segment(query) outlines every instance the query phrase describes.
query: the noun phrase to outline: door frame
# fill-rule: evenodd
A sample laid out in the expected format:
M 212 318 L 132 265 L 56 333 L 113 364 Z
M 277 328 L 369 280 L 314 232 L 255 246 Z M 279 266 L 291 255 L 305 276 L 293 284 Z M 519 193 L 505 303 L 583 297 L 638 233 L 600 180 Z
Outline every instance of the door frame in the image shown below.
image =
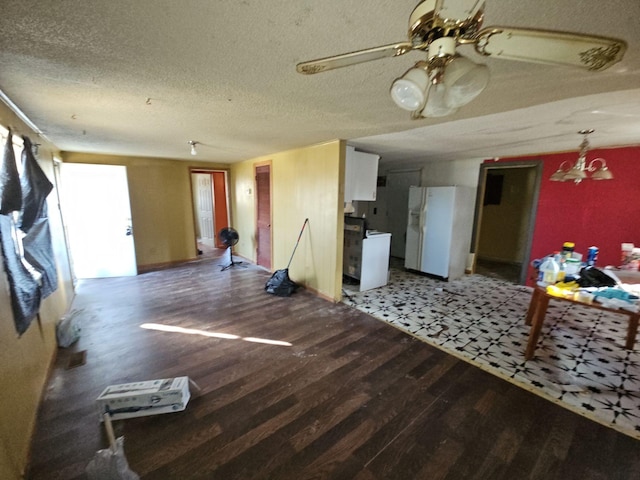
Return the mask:
M 52 158 L 53 172 L 53 176 L 55 187 L 56 200 L 59 207 L 59 213 L 61 221 L 63 235 L 66 255 L 66 264 L 69 270 L 72 285 L 74 292 L 77 287 L 78 280 L 73 269 L 72 253 L 70 247 L 70 241 L 66 225 L 66 212 L 61 208 L 62 202 L 62 196 L 61 189 L 62 182 L 61 178 L 62 174 L 61 170 L 63 162 L 60 158 L 54 155 Z
M 194 201 L 194 188 L 192 178 L 192 174 L 205 174 L 224 173 L 225 188 L 225 194 L 226 212 L 228 223 L 231 223 L 231 204 L 229 196 L 229 170 L 217 168 L 213 169 L 190 167 L 189 172 L 190 197 L 192 206 L 194 241 L 194 252 L 198 253 L 197 236 L 197 221 L 198 223 L 196 208 Z M 215 187 L 212 177 L 212 195 L 214 199 L 213 222 L 215 231 Z M 214 231 L 215 238 L 214 243 L 217 247 L 218 237 L 218 232 Z
M 471 243 L 471 252 L 473 255 L 472 272 L 475 272 L 477 258 L 477 254 L 484 206 L 483 201 L 485 193 L 487 172 L 491 171 L 519 168 L 533 168 L 535 176 L 533 194 L 532 192 L 530 216 L 528 221 L 527 232 L 521 269 L 519 276 L 519 284 L 526 285 L 529 264 L 531 260 L 531 250 L 533 242 L 533 237 L 537 214 L 539 195 L 542 178 L 543 163 L 542 160 L 524 160 L 522 161 L 484 163 L 480 164 L 479 175 L 476 199 L 476 204 Z
M 253 163 L 254 193 L 255 191 L 254 200 L 254 211 L 256 212 L 254 222 L 255 222 L 254 227 L 256 241 L 255 244 L 255 254 L 256 264 L 259 265 L 258 260 L 258 249 L 259 245 L 258 238 L 258 196 L 257 173 L 257 168 L 268 166 L 269 168 L 269 189 L 270 193 L 269 198 L 269 224 L 273 226 L 273 183 L 272 160 L 264 161 Z M 270 270 L 272 270 L 273 264 L 273 228 L 269 228 L 270 247 L 269 256 Z

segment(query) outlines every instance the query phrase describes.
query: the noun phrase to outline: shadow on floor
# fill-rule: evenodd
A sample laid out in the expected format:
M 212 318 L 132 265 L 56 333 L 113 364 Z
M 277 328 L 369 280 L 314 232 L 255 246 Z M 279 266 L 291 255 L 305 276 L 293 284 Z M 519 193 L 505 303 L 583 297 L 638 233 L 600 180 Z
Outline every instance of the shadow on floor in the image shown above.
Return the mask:
M 520 278 L 521 264 L 506 263 L 482 259 L 477 259 L 475 273 L 484 276 L 507 281 L 516 284 L 520 284 Z M 390 257 L 390 268 L 400 269 L 404 269 L 404 259 L 397 257 Z
M 521 264 L 517 264 L 493 261 L 478 258 L 476 264 L 475 273 L 484 276 L 504 280 L 512 283 L 519 284 L 520 280 Z

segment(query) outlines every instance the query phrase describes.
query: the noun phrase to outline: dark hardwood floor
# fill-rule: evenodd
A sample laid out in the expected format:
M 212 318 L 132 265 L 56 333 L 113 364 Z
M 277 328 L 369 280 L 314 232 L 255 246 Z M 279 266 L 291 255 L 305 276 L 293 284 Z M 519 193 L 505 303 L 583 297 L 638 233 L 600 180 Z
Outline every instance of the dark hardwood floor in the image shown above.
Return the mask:
M 82 281 L 73 308 L 82 319 L 82 338 L 69 349 L 60 350 L 43 400 L 32 445 L 29 479 L 80 479 L 96 451 L 108 445 L 94 400 L 107 384 L 189 375 L 201 388 L 182 412 L 115 421 L 116 436 L 125 435 L 124 447 L 131 469 L 145 479 L 349 479 L 366 480 L 389 479 L 635 479 L 640 473 L 640 443 L 501 380 L 345 305 L 326 302 L 301 289 L 286 299 L 264 293 L 268 272 L 254 266 L 220 271 L 219 263 L 226 263 L 226 256 L 127 278 Z M 192 333 L 178 333 L 139 328 L 144 322 L 183 327 Z M 67 369 L 72 354 L 86 349 L 86 364 Z M 224 339 L 197 334 L 196 330 L 237 335 L 238 339 Z M 289 342 L 291 347 L 244 340 L 254 338 Z

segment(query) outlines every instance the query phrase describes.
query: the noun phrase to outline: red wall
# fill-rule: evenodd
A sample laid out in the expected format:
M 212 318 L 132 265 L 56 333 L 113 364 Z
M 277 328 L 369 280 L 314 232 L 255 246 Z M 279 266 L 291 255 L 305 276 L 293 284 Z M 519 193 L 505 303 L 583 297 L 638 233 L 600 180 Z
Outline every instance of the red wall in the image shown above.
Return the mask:
M 543 168 L 531 255 L 532 260 L 561 249 L 564 241 L 573 241 L 576 245 L 575 249 L 585 256 L 589 247 L 595 244 L 600 250 L 596 266 L 619 265 L 621 254 L 621 243 L 628 242 L 640 245 L 640 147 L 619 148 L 590 150 L 587 155 L 587 164 L 594 158 L 603 157 L 614 176 L 612 180 L 596 181 L 588 179 L 578 184 L 571 182 L 553 182 L 548 179 L 565 159 L 573 164 L 578 156 L 578 152 L 500 159 L 499 162 L 531 160 L 542 160 Z M 531 267 L 528 278 L 533 278 L 534 273 Z

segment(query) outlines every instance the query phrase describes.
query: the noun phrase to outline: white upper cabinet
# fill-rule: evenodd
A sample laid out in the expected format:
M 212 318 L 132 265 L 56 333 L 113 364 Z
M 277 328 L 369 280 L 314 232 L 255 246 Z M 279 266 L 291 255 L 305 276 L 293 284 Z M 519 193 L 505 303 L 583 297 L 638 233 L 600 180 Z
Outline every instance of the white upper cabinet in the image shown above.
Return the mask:
M 375 201 L 376 196 L 379 155 L 356 151 L 354 147 L 348 146 L 346 148 L 345 185 L 345 202 L 358 201 Z

